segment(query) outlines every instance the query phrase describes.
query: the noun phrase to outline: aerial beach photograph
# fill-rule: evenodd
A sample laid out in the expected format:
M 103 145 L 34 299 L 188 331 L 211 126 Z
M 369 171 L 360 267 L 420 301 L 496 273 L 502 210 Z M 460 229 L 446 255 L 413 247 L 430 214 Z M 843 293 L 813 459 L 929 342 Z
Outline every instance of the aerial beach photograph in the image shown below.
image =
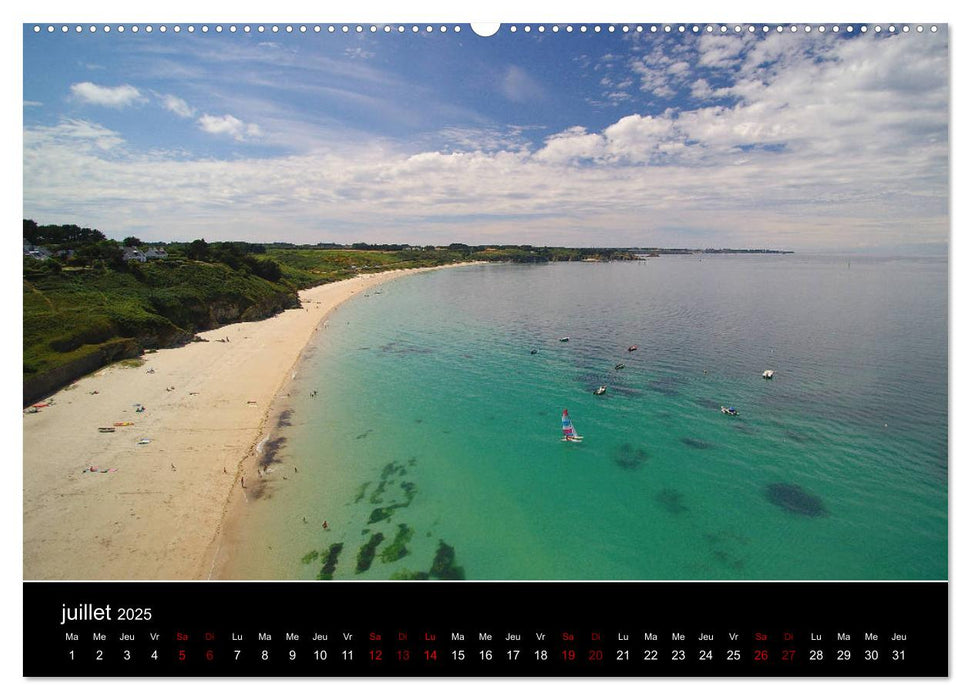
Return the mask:
M 943 580 L 948 578 L 949 57 L 947 25 L 502 25 L 493 36 L 479 36 L 467 25 L 196 24 L 23 26 L 23 580 L 465 580 L 504 581 Z

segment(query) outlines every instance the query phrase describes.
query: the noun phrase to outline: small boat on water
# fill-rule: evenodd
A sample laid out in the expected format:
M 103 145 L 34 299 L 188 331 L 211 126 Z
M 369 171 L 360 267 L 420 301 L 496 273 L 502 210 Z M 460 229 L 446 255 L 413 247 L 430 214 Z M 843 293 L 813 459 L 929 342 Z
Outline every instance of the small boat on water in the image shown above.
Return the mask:
M 623 369 L 625 366 L 625 364 L 621 363 L 619 363 L 615 365 L 614 369 L 617 370 Z
M 737 410 L 733 407 L 729 407 L 721 406 L 721 412 L 728 415 L 737 416 L 738 414 Z
M 569 337 L 562 337 L 558 339 L 561 342 L 567 342 L 569 341 Z
M 569 417 L 567 409 L 564 409 L 562 415 L 562 420 L 563 442 L 580 442 L 583 438 L 577 434 L 570 417 Z
M 530 352 L 531 355 L 533 355 L 537 354 L 538 351 L 536 349 L 532 349 Z
M 765 370 L 762 374 L 762 377 L 766 379 L 772 379 L 774 374 L 774 370 L 768 369 L 769 370 Z
M 597 388 L 594 392 L 595 395 L 601 395 L 605 394 L 607 390 L 607 386 L 605 385 L 601 385 L 601 386 Z
M 638 346 L 637 345 L 633 345 L 628 348 L 628 352 L 632 352 L 637 350 L 638 348 Z

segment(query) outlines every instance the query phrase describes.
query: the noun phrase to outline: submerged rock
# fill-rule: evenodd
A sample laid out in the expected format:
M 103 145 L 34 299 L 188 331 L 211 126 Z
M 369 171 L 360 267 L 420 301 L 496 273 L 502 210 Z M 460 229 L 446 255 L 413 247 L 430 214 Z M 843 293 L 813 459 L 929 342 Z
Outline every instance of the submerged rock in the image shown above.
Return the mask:
M 782 483 L 768 484 L 764 491 L 765 497 L 773 504 L 789 512 L 812 517 L 819 517 L 827 514 L 827 510 L 819 497 L 809 493 L 796 484 Z

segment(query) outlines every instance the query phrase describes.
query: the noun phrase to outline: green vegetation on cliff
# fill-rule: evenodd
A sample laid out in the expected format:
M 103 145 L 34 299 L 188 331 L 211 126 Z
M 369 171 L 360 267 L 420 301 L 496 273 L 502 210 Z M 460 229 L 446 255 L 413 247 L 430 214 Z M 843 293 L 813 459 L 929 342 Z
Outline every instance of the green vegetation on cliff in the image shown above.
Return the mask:
M 23 281 L 23 347 L 24 403 L 30 402 L 90 371 L 115 360 L 140 354 L 143 349 L 177 345 L 191 340 L 196 332 L 234 321 L 258 320 L 299 304 L 292 284 L 271 282 L 243 269 L 235 270 L 225 264 L 178 259 L 128 265 L 119 269 L 104 267 L 55 269 L 48 263 L 25 259 Z

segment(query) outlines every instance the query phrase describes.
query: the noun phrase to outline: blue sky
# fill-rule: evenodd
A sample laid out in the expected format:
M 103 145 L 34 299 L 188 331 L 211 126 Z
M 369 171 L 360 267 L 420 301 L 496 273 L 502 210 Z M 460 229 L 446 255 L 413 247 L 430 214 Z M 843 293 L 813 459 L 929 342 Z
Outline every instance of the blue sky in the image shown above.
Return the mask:
M 195 31 L 111 32 L 36 32 L 24 26 L 24 216 L 42 223 L 72 222 L 101 229 L 113 238 L 134 234 L 146 240 L 360 241 L 767 247 L 807 250 L 945 251 L 948 239 L 948 32 L 858 31 L 783 31 L 700 25 L 697 33 L 634 25 L 553 31 L 553 25 L 516 25 L 486 39 L 463 31 L 396 31 L 312 31 L 241 31 L 196 23 Z

